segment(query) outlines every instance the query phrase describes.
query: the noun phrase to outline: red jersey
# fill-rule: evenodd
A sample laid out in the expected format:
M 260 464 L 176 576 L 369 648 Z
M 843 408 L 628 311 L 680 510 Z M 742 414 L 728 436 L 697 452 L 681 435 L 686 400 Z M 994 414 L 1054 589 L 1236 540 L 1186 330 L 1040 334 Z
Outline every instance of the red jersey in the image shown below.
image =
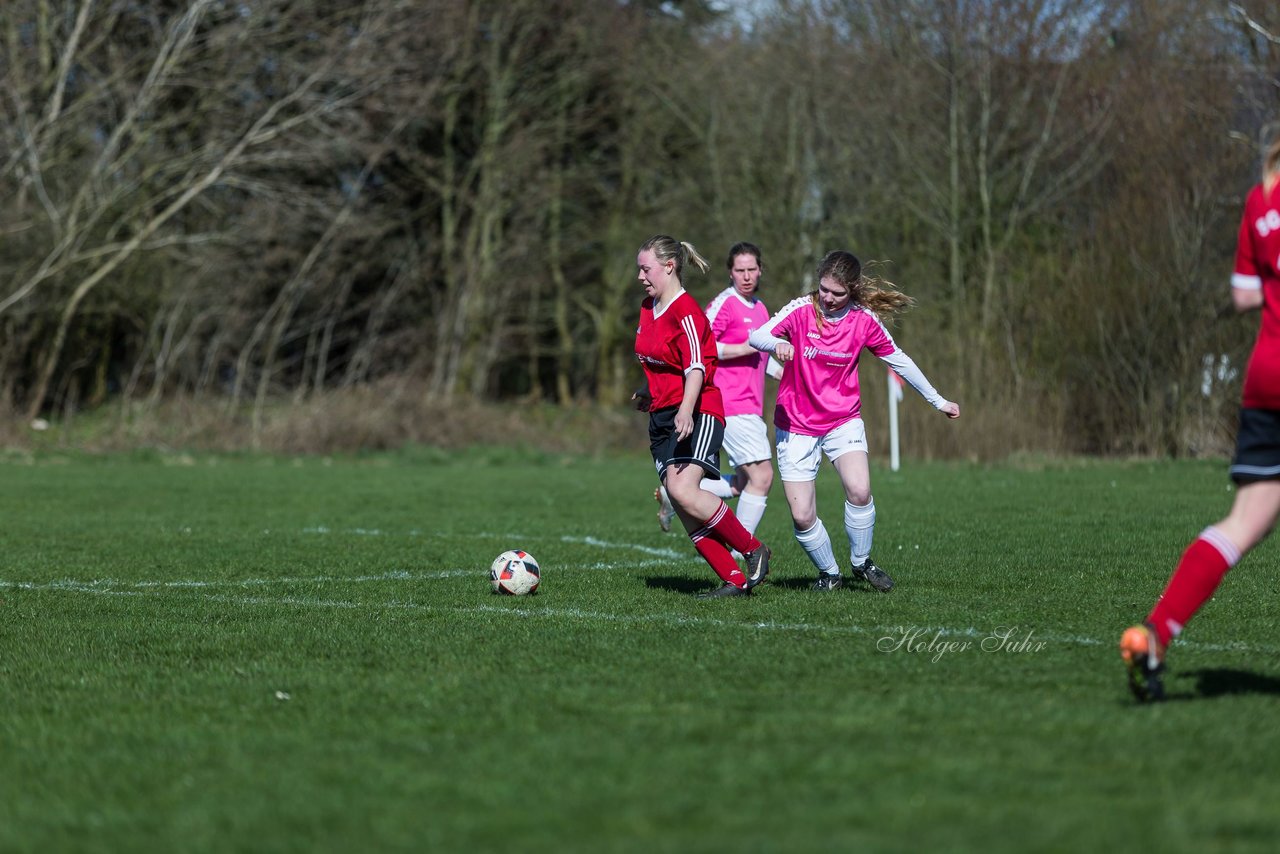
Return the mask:
M 644 370 L 652 399 L 651 410 L 677 406 L 683 401 L 685 375 L 690 370 L 701 369 L 704 375 L 697 411 L 712 415 L 723 422 L 723 405 L 720 392 L 714 383 L 717 358 L 716 342 L 705 314 L 694 298 L 683 290 L 660 314 L 655 316 L 653 299 L 647 297 L 642 303 L 635 345 L 635 353 Z
M 1245 375 L 1242 403 L 1244 407 L 1280 410 L 1280 186 L 1267 193 L 1262 185 L 1257 185 L 1248 194 L 1239 234 L 1232 286 L 1236 288 L 1261 289 L 1263 293 L 1261 326 Z

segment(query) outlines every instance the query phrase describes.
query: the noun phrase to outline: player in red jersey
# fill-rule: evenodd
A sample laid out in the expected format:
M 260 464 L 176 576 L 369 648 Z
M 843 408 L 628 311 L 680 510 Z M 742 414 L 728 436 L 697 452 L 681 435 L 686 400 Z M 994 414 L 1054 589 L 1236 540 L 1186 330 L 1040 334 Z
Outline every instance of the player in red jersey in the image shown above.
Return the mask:
M 726 500 L 739 498 L 734 512 L 748 532 L 754 533 L 764 513 L 773 480 L 772 447 L 763 417 L 765 375 L 781 378 L 782 365 L 747 344 L 749 333 L 769 321 L 770 313 L 757 293 L 764 267 L 760 248 L 751 242 L 737 242 L 730 248 L 726 264 L 731 283 L 707 304 L 705 311 L 717 344 L 716 384 L 721 392 L 725 418 L 724 448 L 735 473 L 702 479 L 702 488 Z M 660 486 L 655 492 L 655 499 L 659 502 L 658 521 L 664 531 L 669 531 L 675 512 Z
M 1165 650 L 1190 619 L 1213 594 L 1229 569 L 1267 536 L 1280 516 L 1280 137 L 1275 138 L 1265 152 L 1262 182 L 1248 192 L 1238 238 L 1237 253 L 1231 282 L 1233 305 L 1240 313 L 1261 309 L 1261 326 L 1245 375 L 1236 449 L 1229 472 L 1238 489 L 1228 516 L 1205 529 L 1185 550 L 1170 580 L 1143 624 L 1130 627 L 1121 637 L 1120 650 L 1128 671 L 1130 688 L 1139 701 L 1156 701 L 1164 698 L 1163 677 Z
M 724 432 L 724 416 L 720 390 L 714 385 L 717 346 L 704 311 L 682 285 L 683 264 L 690 261 L 705 273 L 709 265 L 691 245 L 660 234 L 642 244 L 637 256 L 638 279 L 645 290 L 634 349 L 645 375 L 646 386 L 633 397 L 641 410 L 650 412 L 650 445 L 658 476 L 695 547 L 724 583 L 703 597 L 747 595 L 768 573 L 771 551 L 744 528 L 722 499 L 699 487 L 704 474 L 719 477 L 719 452 Z M 743 553 L 746 573 L 739 569 L 730 550 Z

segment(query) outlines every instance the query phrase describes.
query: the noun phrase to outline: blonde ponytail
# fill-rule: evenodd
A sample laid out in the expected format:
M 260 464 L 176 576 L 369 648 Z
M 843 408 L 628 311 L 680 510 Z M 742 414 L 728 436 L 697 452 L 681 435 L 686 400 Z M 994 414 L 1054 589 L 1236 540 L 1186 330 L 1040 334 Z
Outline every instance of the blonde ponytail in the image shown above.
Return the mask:
M 705 274 L 709 268 L 709 264 L 705 258 L 699 254 L 693 245 L 687 242 L 681 241 L 680 246 L 684 249 L 687 260 L 697 266 L 701 272 Z
M 652 251 L 659 262 L 674 261 L 676 278 L 683 283 L 682 274 L 684 265 L 686 261 L 693 263 L 701 272 L 706 273 L 709 268 L 708 262 L 697 251 L 692 244 L 682 241 L 677 241 L 668 235 L 658 235 L 649 239 L 640 247 L 639 251 Z

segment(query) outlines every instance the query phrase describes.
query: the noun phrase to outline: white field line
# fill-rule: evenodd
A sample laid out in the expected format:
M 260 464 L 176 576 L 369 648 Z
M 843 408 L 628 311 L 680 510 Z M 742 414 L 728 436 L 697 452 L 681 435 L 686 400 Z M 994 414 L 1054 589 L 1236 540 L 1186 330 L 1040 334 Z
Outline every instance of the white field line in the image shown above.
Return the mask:
M 485 532 L 477 532 L 464 535 L 471 538 L 500 540 L 515 543 L 543 540 L 551 540 L 573 544 L 580 544 L 609 549 L 624 549 L 636 551 L 656 557 L 672 559 L 684 559 L 690 557 L 687 553 L 674 550 L 670 548 L 658 548 L 632 543 L 615 543 L 588 536 L 578 537 L 573 536 L 537 535 Z M 378 529 L 332 529 L 326 526 L 315 526 L 302 529 L 305 534 L 327 535 L 331 534 L 365 536 L 387 536 L 388 534 Z M 407 532 L 406 536 L 413 537 L 424 536 L 422 531 L 415 529 Z M 184 528 L 183 531 L 190 532 L 191 528 Z
M 120 589 L 246 587 L 280 584 L 335 583 L 358 583 L 380 581 L 408 580 L 413 581 L 449 578 L 477 574 L 477 570 L 452 569 L 431 573 L 412 573 L 405 571 L 393 571 L 374 575 L 352 576 L 324 576 L 232 579 L 215 580 L 129 581 L 114 579 L 94 579 L 87 581 L 68 579 L 39 583 L 0 580 L 0 587 L 34 590 L 76 590 L 80 591 L 97 590 L 103 592 Z
M 191 579 L 166 581 L 146 580 L 96 579 L 88 580 L 63 579 L 46 582 L 12 581 L 0 579 L 0 589 L 7 588 L 34 590 L 71 590 L 84 591 L 95 589 L 103 593 L 111 590 L 160 588 L 181 589 L 253 587 L 274 585 L 333 584 L 353 584 L 383 581 L 428 581 L 461 577 L 486 578 L 486 570 L 471 568 L 454 568 L 433 572 L 391 571 L 379 574 L 356 576 L 321 576 L 196 580 Z M 599 570 L 638 569 L 668 565 L 669 561 L 647 560 L 638 562 L 614 563 L 599 562 L 588 564 L 557 566 L 556 572 L 576 569 Z
M 630 549 L 657 557 L 662 557 L 670 559 L 687 559 L 691 556 L 686 552 L 681 552 L 670 549 L 659 549 L 636 544 L 624 543 L 614 543 L 603 541 L 593 537 L 576 537 L 560 536 L 560 542 L 584 544 L 612 550 L 617 549 Z
M 290 596 L 274 597 L 203 593 L 201 599 L 238 605 L 277 606 L 348 610 L 367 609 L 391 609 L 443 614 L 501 614 L 523 618 L 556 619 L 650 625 L 699 626 L 788 633 L 854 635 L 898 640 L 908 631 L 913 637 L 912 645 L 923 649 L 936 638 L 991 639 L 996 631 L 1012 630 L 1009 640 L 1013 644 L 1028 636 L 1026 629 L 1004 627 L 983 631 L 974 627 L 958 628 L 953 627 L 828 625 L 797 622 L 759 621 L 736 621 L 712 617 L 662 613 L 633 614 L 593 611 L 576 608 L 501 606 L 496 605 L 444 606 L 396 600 L 377 602 Z M 168 583 L 134 583 L 130 589 L 116 589 L 97 582 L 83 583 L 68 581 L 43 583 L 0 581 L 0 587 L 73 592 L 110 596 L 157 596 Z M 1206 651 L 1227 652 L 1248 652 L 1275 655 L 1280 649 L 1241 643 L 1219 644 L 1182 640 L 1177 645 Z M 1077 635 L 1043 634 L 1032 632 L 1029 639 L 1034 642 L 1095 647 L 1110 645 L 1115 642 Z M 339 581 L 376 580 L 409 574 L 392 573 L 385 576 L 365 576 L 360 578 L 334 579 Z M 294 579 L 299 582 L 328 580 L 322 576 L 311 579 Z M 178 585 L 192 589 L 193 585 Z
M 381 572 L 377 575 L 338 575 L 284 576 L 273 579 L 185 579 L 174 581 L 127 581 L 120 579 L 93 579 L 86 581 L 71 579 L 61 579 L 54 581 L 7 581 L 0 578 L 0 589 L 11 588 L 22 590 L 105 590 L 167 588 L 252 588 L 274 584 L 363 584 L 367 581 L 431 581 L 471 576 L 478 580 L 485 576 L 485 570 L 455 568 L 436 572 Z M 626 563 L 585 563 L 579 567 L 567 566 L 557 567 L 557 572 L 579 568 L 590 570 L 610 570 L 666 566 L 667 561 L 633 561 Z
M 452 568 L 435 572 L 413 573 L 406 571 L 392 571 L 375 575 L 290 577 L 208 580 L 130 581 L 115 579 L 95 579 L 87 581 L 68 579 L 40 583 L 0 580 L 0 589 L 7 588 L 38 590 L 87 590 L 91 588 L 104 592 L 110 589 L 250 587 L 256 586 L 325 583 L 339 584 L 384 581 L 427 581 L 469 576 L 483 577 L 484 569 Z M 614 562 L 600 561 L 589 563 L 557 565 L 556 571 L 582 569 L 595 570 L 640 569 L 669 564 L 673 560 L 693 560 L 692 555 L 679 553 L 670 549 L 659 549 L 637 544 L 607 542 L 591 537 L 563 537 L 555 538 L 564 542 L 590 545 L 609 550 L 631 550 L 654 556 L 651 560 Z M 366 529 L 351 529 L 345 533 L 380 536 L 382 532 Z M 508 535 L 483 534 L 479 536 L 518 541 L 522 538 Z M 308 528 L 303 532 L 330 533 L 328 528 Z
M 640 624 L 697 625 L 803 633 L 851 634 L 898 638 L 907 632 L 922 648 L 935 638 L 958 638 L 979 641 L 992 637 L 992 630 L 983 631 L 973 627 L 962 628 L 909 626 L 827 626 L 807 623 L 743 622 L 667 613 L 636 615 L 586 611 L 574 608 L 530 608 L 487 605 L 465 606 L 441 606 L 395 601 L 378 603 L 285 596 L 281 597 L 242 596 L 208 593 L 202 598 L 242 605 L 288 605 L 302 607 L 349 609 L 368 608 L 408 609 L 432 613 L 500 613 L 518 616 Z M 230 580 L 125 581 L 106 579 L 79 581 L 68 579 L 43 583 L 0 580 L 0 589 L 48 590 L 124 596 L 140 596 L 164 589 L 194 589 L 256 587 L 277 584 L 335 584 L 386 581 L 423 581 L 465 577 L 483 577 L 482 570 L 455 568 L 430 573 L 390 572 L 372 575 L 257 578 Z M 691 555 L 670 549 L 604 541 L 594 537 L 550 536 L 535 537 L 479 531 L 474 537 L 519 542 L 542 539 L 593 546 L 608 550 L 633 550 L 661 559 L 615 563 L 602 562 L 561 566 L 557 569 L 636 569 L 668 564 L 672 560 L 690 559 Z M 1280 648 L 1239 643 L 1219 644 L 1182 640 L 1177 645 L 1210 651 L 1241 651 L 1276 655 Z M 1074 635 L 1035 635 L 1033 641 L 1086 646 L 1105 646 L 1115 642 Z M 356 528 L 336 532 L 364 536 L 384 536 L 381 530 Z M 322 526 L 303 529 L 304 533 L 330 534 L 333 530 Z M 1014 642 L 1026 635 L 1024 630 L 1009 639 Z M 420 532 L 414 529 L 408 536 L 420 536 Z

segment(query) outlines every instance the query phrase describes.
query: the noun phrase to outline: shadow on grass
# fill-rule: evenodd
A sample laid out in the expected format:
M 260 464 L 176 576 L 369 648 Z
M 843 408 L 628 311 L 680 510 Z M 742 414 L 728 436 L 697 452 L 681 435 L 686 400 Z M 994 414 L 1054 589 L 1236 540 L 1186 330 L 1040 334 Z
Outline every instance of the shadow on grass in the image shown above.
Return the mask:
M 807 575 L 784 577 L 778 577 L 773 574 L 769 576 L 766 584 L 783 589 L 810 591 L 816 579 L 816 573 L 812 575 Z M 855 582 L 845 577 L 841 588 L 831 593 L 836 595 L 849 594 L 870 594 L 883 595 L 865 582 L 861 581 Z
M 782 589 L 797 590 L 806 590 L 811 588 L 814 582 L 814 576 L 800 576 L 780 577 L 775 573 L 771 573 L 768 578 L 765 584 L 777 587 Z
M 1193 679 L 1197 682 L 1192 690 L 1167 691 L 1164 702 L 1177 702 L 1201 700 L 1227 696 L 1258 694 L 1280 696 L 1280 678 L 1242 670 L 1226 668 L 1208 668 L 1210 669 L 1190 670 L 1175 675 Z
M 711 578 L 707 579 L 698 579 L 682 576 L 644 576 L 645 587 L 684 593 L 697 593 L 712 589 L 719 586 L 718 579 Z
M 1280 678 L 1247 671 L 1225 668 L 1189 671 L 1185 674 L 1196 679 L 1196 691 L 1192 697 L 1210 698 L 1227 695 L 1252 694 L 1280 695 Z
M 643 576 L 646 587 L 684 593 L 699 593 L 719 586 L 719 580 L 711 576 L 706 579 L 663 575 L 665 576 Z M 771 573 L 767 579 L 756 592 L 766 592 L 770 587 L 789 590 L 810 590 L 814 581 L 814 576 L 779 577 Z M 844 589 L 832 592 L 836 595 L 847 593 L 877 593 L 865 583 L 854 583 L 846 579 Z

